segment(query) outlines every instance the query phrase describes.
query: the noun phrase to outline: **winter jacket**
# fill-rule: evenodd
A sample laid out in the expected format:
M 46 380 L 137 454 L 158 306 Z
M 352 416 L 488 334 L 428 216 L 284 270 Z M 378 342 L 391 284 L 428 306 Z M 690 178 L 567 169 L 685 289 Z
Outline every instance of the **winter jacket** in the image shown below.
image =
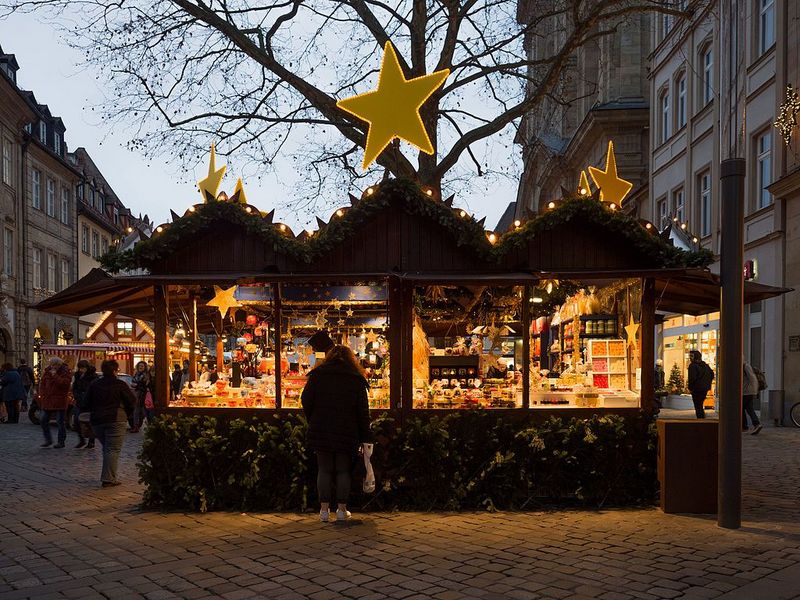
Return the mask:
M 302 395 L 302 405 L 309 425 L 307 437 L 309 448 L 315 451 L 349 453 L 355 453 L 359 445 L 371 439 L 366 380 L 346 365 L 339 363 L 324 363 L 311 371 Z
M 182 371 L 177 369 L 177 371 L 173 370 L 171 377 L 171 387 L 172 391 L 176 396 L 180 394 L 181 389 Z
M 87 411 L 85 399 L 86 393 L 90 384 L 98 378 L 95 367 L 90 365 L 85 373 L 81 376 L 80 372 L 76 372 L 74 378 L 72 386 L 74 400 L 79 409 Z
M 0 385 L 2 385 L 2 401 L 9 402 L 22 401 L 28 396 L 22 384 L 20 374 L 14 370 L 5 371 L 0 374 Z
M 743 365 L 743 390 L 742 392 L 743 396 L 755 396 L 759 393 L 758 384 L 758 380 L 751 365 L 745 362 Z
M 35 376 L 33 371 L 30 366 L 26 365 L 20 365 L 17 369 L 17 371 L 20 375 L 22 379 L 22 383 L 24 387 L 28 388 L 35 384 Z M 26 384 L 25 378 L 26 374 L 29 383 Z
M 141 372 L 137 370 L 132 379 L 132 386 L 138 398 L 142 400 L 144 399 L 148 390 L 153 394 L 153 380 L 149 371 Z
M 688 379 L 687 386 L 691 393 L 707 393 L 711 388 L 714 375 L 710 367 L 704 361 L 700 360 L 689 364 L 688 371 Z
M 137 401 L 135 396 L 128 384 L 114 376 L 104 376 L 95 380 L 88 388 L 85 399 L 86 408 L 91 412 L 90 421 L 92 425 L 106 424 L 125 421 L 133 415 L 134 407 Z
M 72 381 L 72 374 L 70 369 L 67 365 L 63 363 L 57 367 L 49 366 L 43 373 L 39 387 L 39 397 L 38 401 L 39 407 L 45 410 L 65 410 L 68 408 L 70 401 L 69 395 Z

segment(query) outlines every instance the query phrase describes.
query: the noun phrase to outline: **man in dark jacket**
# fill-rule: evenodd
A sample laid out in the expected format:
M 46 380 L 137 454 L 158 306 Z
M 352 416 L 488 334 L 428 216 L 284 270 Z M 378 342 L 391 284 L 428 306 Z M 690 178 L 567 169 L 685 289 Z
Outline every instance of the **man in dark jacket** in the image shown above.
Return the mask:
M 118 462 L 126 431 L 128 418 L 132 416 L 137 399 L 128 385 L 116 377 L 120 365 L 114 360 L 104 360 L 101 366 L 103 376 L 92 383 L 87 390 L 85 403 L 91 414 L 90 422 L 97 438 L 103 447 L 103 460 L 101 478 L 103 488 L 120 484 L 117 475 Z
M 35 376 L 33 371 L 27 363 L 26 359 L 22 358 L 18 367 L 17 370 L 20 375 L 23 386 L 26 392 L 26 396 L 22 403 L 22 410 L 25 411 L 28 409 L 28 399 L 30 396 L 30 391 L 35 383 Z
M 85 423 L 88 436 L 88 445 L 86 439 L 80 418 L 81 413 L 88 413 L 89 411 L 86 405 L 86 394 L 90 384 L 98 378 L 95 367 L 89 361 L 82 359 L 77 364 L 77 370 L 74 376 L 72 387 L 73 395 L 75 406 L 74 410 L 75 430 L 79 436 L 79 441 L 75 448 L 81 448 L 85 446 L 89 449 L 95 448 L 95 439 L 93 431 L 89 426 L 89 422 Z
M 714 375 L 712 370 L 707 363 L 702 360 L 702 354 L 698 351 L 694 350 L 689 353 L 691 361 L 688 370 L 688 388 L 691 393 L 697 419 L 705 419 L 704 402 L 708 393 L 711 388 Z
M 316 453 L 318 465 L 317 485 L 321 505 L 320 518 L 324 523 L 328 521 L 332 482 L 335 477 L 337 502 L 336 521 L 345 521 L 350 516 L 346 506 L 351 486 L 350 472 L 353 458 L 361 444 L 371 441 L 367 383 L 361 368 L 351 350 L 345 346 L 335 346 L 326 353 L 325 361 L 309 373 L 309 378 L 302 394 L 302 406 L 309 424 L 307 437 L 308 447 Z

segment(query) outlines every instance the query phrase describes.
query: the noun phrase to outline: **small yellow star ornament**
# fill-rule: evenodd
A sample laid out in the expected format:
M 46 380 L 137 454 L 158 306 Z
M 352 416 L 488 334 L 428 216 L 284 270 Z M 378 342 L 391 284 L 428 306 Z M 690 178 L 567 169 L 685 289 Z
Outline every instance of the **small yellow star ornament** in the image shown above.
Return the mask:
M 419 113 L 420 106 L 444 83 L 450 72 L 446 69 L 411 79 L 406 79 L 398 60 L 394 47 L 386 41 L 378 85 L 376 90 L 338 101 L 337 106 L 346 112 L 368 123 L 369 127 L 363 163 L 363 169 L 367 168 L 395 138 L 403 139 L 427 154 L 434 154 L 434 149 Z
M 216 169 L 216 159 L 215 146 L 212 142 L 210 154 L 208 174 L 206 178 L 198 182 L 198 186 L 202 197 L 205 202 L 216 199 L 220 184 L 227 167 L 223 165 L 220 169 Z
M 609 203 L 614 203 L 618 206 L 621 206 L 624 199 L 633 187 L 632 183 L 618 177 L 613 142 L 609 140 L 606 161 L 606 167 L 604 171 L 592 166 L 588 167 L 589 172 L 595 184 L 600 190 L 600 200 Z
M 213 299 L 207 303 L 207 306 L 216 307 L 218 308 L 223 319 L 224 319 L 230 309 L 239 307 L 242 305 L 233 297 L 236 291 L 238 286 L 233 286 L 224 290 L 220 287 L 214 284 L 215 295 Z
M 628 325 L 624 327 L 626 333 L 628 345 L 635 346 L 636 342 L 636 337 L 640 324 L 634 322 L 632 314 L 630 315 L 630 319 Z
M 587 171 L 583 170 L 581 172 L 578 191 L 580 196 L 587 196 L 591 195 L 591 190 L 586 172 Z

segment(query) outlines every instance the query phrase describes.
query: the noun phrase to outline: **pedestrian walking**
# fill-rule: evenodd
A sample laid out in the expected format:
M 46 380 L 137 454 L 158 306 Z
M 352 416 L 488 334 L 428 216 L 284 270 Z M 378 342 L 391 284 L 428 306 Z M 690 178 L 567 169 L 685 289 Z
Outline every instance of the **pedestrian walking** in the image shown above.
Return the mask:
M 116 376 L 119 370 L 119 363 L 114 360 L 104 360 L 101 365 L 102 376 L 89 385 L 86 395 L 86 406 L 90 413 L 90 422 L 96 436 L 102 447 L 102 460 L 101 483 L 103 487 L 121 485 L 118 476 L 118 463 L 125 436 L 128 417 L 133 414 L 137 399 L 130 387 Z
M 52 445 L 52 436 L 50 430 L 50 418 L 55 415 L 58 427 L 58 435 L 57 442 L 54 448 L 64 448 L 66 439 L 66 414 L 70 401 L 70 389 L 72 381 L 72 374 L 70 368 L 58 357 L 52 357 L 49 361 L 49 365 L 43 373 L 39 388 L 38 404 L 41 410 L 40 421 L 45 440 L 41 447 L 48 447 Z
M 28 400 L 30 397 L 31 391 L 36 382 L 34 372 L 28 364 L 26 359 L 22 358 L 19 362 L 20 363 L 17 370 L 20 375 L 23 387 L 24 387 L 26 394 L 25 398 L 22 403 L 21 408 L 22 411 L 28 411 Z
M 705 419 L 704 402 L 707 395 L 711 388 L 714 377 L 714 373 L 707 363 L 702 360 L 702 354 L 698 351 L 694 350 L 690 352 L 690 364 L 688 368 L 688 388 L 691 394 L 697 419 Z
M 95 367 L 88 360 L 80 360 L 77 364 L 77 370 L 74 376 L 72 388 L 75 407 L 74 414 L 75 431 L 78 433 L 79 441 L 75 448 L 81 448 L 85 446 L 88 450 L 95 447 L 95 438 L 94 433 L 89 425 L 88 421 L 81 421 L 80 414 L 89 412 L 86 402 L 86 395 L 89 385 L 98 378 Z M 84 433 L 84 426 L 87 431 Z
M 7 424 L 14 424 L 19 422 L 20 407 L 26 393 L 19 372 L 9 363 L 4 363 L 0 369 L 0 386 L 2 386 L 2 401 L 5 407 L 7 415 Z
M 308 422 L 308 447 L 316 453 L 318 466 L 317 485 L 320 504 L 320 521 L 327 522 L 330 517 L 331 490 L 335 481 L 335 496 L 337 503 L 336 522 L 345 521 L 350 517 L 347 505 L 351 484 L 351 468 L 359 447 L 370 440 L 370 425 L 365 372 L 350 348 L 340 345 L 334 345 L 326 351 L 325 359 L 310 372 L 302 396 L 302 406 Z M 315 350 L 319 348 L 312 343 Z
M 742 427 L 743 431 L 748 431 L 748 415 L 753 426 L 752 435 L 756 435 L 760 433 L 762 426 L 759 419 L 754 410 L 754 401 L 759 391 L 759 381 L 753 368 L 746 360 L 743 364 L 743 380 L 742 399 L 743 403 L 742 422 Z
M 172 396 L 176 398 L 180 396 L 181 390 L 181 385 L 182 373 L 181 368 L 179 363 L 175 363 L 173 367 L 173 371 L 171 375 L 171 386 Z
M 132 433 L 139 432 L 144 420 L 147 409 L 146 404 L 148 400 L 148 394 L 151 396 L 149 402 L 152 404 L 153 392 L 153 378 L 151 374 L 149 365 L 144 361 L 139 361 L 135 368 L 135 373 L 132 379 L 132 384 L 136 399 L 134 409 Z M 148 413 L 148 425 L 152 420 L 151 413 Z

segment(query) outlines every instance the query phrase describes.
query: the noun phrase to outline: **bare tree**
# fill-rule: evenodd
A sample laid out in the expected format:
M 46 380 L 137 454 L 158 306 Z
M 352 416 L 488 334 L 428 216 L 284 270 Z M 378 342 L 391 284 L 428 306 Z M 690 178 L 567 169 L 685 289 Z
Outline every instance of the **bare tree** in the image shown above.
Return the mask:
M 0 14 L 34 11 L 63 28 L 67 42 L 85 52 L 85 61 L 110 82 L 110 94 L 102 110 L 111 127 L 133 127 L 129 147 L 153 154 L 168 152 L 187 163 L 195 162 L 214 138 L 223 154 L 247 157 L 267 170 L 279 155 L 291 155 L 308 182 L 309 209 L 332 183 L 350 184 L 366 176 L 373 182 L 381 173 L 413 178 L 436 189 L 496 170 L 496 165 L 512 162 L 512 137 L 521 117 L 557 93 L 559 80 L 575 50 L 590 41 L 613 33 L 618 22 L 633 13 L 655 10 L 685 17 L 687 0 L 518 0 L 355 0 L 0 0 Z M 421 115 L 437 152 L 430 156 L 393 143 L 378 158 L 379 165 L 364 174 L 359 167 L 368 125 L 336 108 L 336 100 L 374 88 L 381 49 L 387 40 L 393 41 L 408 78 L 448 67 L 452 75 L 422 108 Z M 526 51 L 526 41 L 556 23 L 562 32 L 546 56 L 535 57 Z M 499 141 L 507 146 L 489 162 L 487 149 Z

